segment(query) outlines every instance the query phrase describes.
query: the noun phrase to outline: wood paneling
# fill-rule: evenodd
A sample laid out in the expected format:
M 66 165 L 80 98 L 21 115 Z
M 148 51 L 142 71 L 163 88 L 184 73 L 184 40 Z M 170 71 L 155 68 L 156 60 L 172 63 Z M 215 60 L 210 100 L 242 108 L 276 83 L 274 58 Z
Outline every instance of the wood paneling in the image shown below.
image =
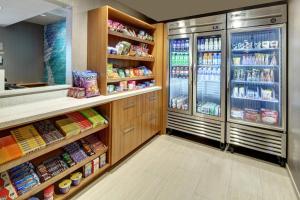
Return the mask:
M 99 86 L 101 94 L 106 94 L 106 72 L 107 60 L 107 56 L 106 51 L 107 53 L 108 36 L 107 38 L 108 31 L 107 27 L 108 15 L 108 8 L 109 7 L 105 6 L 98 9 L 92 10 L 88 12 L 88 46 L 87 61 L 88 69 L 99 72 L 98 81 Z

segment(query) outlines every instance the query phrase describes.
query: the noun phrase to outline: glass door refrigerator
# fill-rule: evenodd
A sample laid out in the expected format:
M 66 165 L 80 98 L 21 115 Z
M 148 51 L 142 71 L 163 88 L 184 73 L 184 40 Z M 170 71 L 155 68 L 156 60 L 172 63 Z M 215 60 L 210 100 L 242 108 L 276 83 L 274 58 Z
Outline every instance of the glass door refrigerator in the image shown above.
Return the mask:
M 219 141 L 221 149 L 225 147 L 225 111 L 226 67 L 225 63 L 226 57 L 226 15 L 218 15 L 208 17 L 172 22 L 168 24 L 169 37 L 168 48 L 169 61 L 168 65 L 169 77 L 169 99 L 168 122 L 168 128 L 172 130 L 178 130 L 187 133 Z
M 283 164 L 286 157 L 286 51 L 286 6 L 282 5 L 237 12 L 228 13 L 228 102 L 228 108 L 227 141 L 231 146 L 231 151 L 233 151 L 233 146 L 236 145 L 267 153 L 278 156 L 280 163 Z

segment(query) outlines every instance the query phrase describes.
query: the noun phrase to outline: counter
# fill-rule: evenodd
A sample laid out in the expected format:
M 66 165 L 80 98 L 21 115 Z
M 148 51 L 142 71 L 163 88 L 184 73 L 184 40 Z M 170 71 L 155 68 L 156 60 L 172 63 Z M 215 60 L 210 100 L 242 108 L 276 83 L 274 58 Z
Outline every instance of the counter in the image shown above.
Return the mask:
M 0 108 L 0 130 L 6 129 L 11 127 L 28 123 L 52 117 L 74 111 L 107 103 L 113 101 L 129 97 L 151 92 L 161 90 L 160 86 L 153 87 L 115 94 L 107 96 L 101 96 L 90 98 L 79 99 L 68 97 L 64 97 L 55 99 L 45 100 L 38 102 L 30 103 L 26 103 L 8 107 Z

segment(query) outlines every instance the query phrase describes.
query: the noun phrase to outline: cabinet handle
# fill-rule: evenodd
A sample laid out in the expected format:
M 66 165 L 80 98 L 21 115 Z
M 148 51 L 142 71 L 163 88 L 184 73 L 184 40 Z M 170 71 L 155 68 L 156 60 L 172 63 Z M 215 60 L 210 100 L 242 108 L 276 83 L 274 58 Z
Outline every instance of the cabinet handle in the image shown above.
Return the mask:
M 122 109 L 126 110 L 135 106 L 135 103 L 131 103 L 133 104 L 129 104 L 123 107 L 125 108 Z
M 150 96 L 149 99 L 149 101 L 155 101 L 156 100 L 156 96 Z
M 130 128 L 129 128 L 123 131 L 124 133 L 125 134 L 126 134 L 133 131 L 133 130 L 136 128 L 132 127 Z

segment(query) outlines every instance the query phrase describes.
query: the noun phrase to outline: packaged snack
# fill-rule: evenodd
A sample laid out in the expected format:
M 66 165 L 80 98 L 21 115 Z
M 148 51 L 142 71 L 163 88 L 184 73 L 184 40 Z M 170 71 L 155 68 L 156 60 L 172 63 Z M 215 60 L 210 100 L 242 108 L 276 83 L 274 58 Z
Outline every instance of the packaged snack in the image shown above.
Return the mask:
M 79 125 L 81 130 L 81 132 L 83 132 L 91 128 L 92 128 L 92 123 L 87 119 L 79 112 L 75 112 L 67 114 L 68 118 L 69 118 Z
M 261 118 L 263 119 L 261 119 L 263 123 L 267 124 L 274 125 L 278 124 L 278 112 L 273 110 L 265 109 L 261 109 Z
M 97 158 L 92 161 L 93 169 L 93 173 L 95 173 L 99 168 L 99 164 L 100 164 L 99 160 L 100 160 L 98 156 Z
M 92 174 L 92 162 L 87 163 L 84 167 L 83 172 L 84 170 L 84 176 L 85 178 Z
M 71 174 L 70 178 L 72 182 L 72 185 L 75 186 L 79 185 L 82 178 L 82 173 L 78 172 Z
M 9 135 L 10 136 L 1 137 L 0 140 L 0 164 L 4 163 L 11 160 L 15 159 L 23 155 L 23 154 L 20 148 L 16 142 L 16 141 L 13 136 Z
M 89 73 L 85 73 L 83 77 L 83 86 L 85 89 L 85 96 L 88 97 L 92 97 L 100 95 L 99 88 L 98 90 L 97 77 L 97 73 L 91 72 L 87 72 Z
M 95 154 L 93 150 L 91 148 L 89 144 L 83 139 L 80 140 L 80 141 L 84 151 L 88 156 L 91 156 Z
M 243 120 L 244 118 L 244 111 L 242 109 L 236 108 L 232 108 L 231 111 L 231 117 L 236 119 L 240 119 Z
M 63 119 L 56 121 L 56 125 L 58 126 L 65 136 L 71 136 L 79 134 L 81 130 L 80 126 L 71 119 L 70 118 L 67 118 Z
M 104 166 L 106 163 L 106 153 L 105 153 L 101 155 L 100 158 L 100 168 Z
M 261 121 L 260 116 L 260 114 L 258 110 L 250 109 L 246 108 L 245 110 L 244 117 L 245 120 L 253 122 L 259 122 Z
M 54 125 L 50 120 L 43 120 L 45 121 L 40 121 L 36 122 L 33 124 L 34 126 L 40 134 L 41 136 L 47 144 L 47 145 L 52 143 L 58 141 L 62 140 L 64 138 L 63 134 L 59 131 L 57 129 Z
M 42 137 L 39 134 L 33 125 L 28 125 L 23 127 L 22 127 L 12 130 L 11 133 L 14 138 L 16 141 L 23 154 L 27 154 L 28 153 L 36 150 L 41 148 L 42 147 L 46 146 L 46 144 Z
M 80 113 L 92 123 L 93 127 L 95 127 L 102 124 L 107 124 L 108 122 L 105 118 L 93 109 L 91 108 L 90 108 L 83 110 L 79 111 Z
M 75 163 L 67 152 L 66 152 L 61 155 L 61 156 L 64 162 L 70 167 L 74 166 L 76 163 Z
M 58 186 L 59 188 L 60 193 L 65 194 L 69 192 L 71 185 L 72 181 L 68 179 L 64 179 L 64 180 L 60 182 Z

